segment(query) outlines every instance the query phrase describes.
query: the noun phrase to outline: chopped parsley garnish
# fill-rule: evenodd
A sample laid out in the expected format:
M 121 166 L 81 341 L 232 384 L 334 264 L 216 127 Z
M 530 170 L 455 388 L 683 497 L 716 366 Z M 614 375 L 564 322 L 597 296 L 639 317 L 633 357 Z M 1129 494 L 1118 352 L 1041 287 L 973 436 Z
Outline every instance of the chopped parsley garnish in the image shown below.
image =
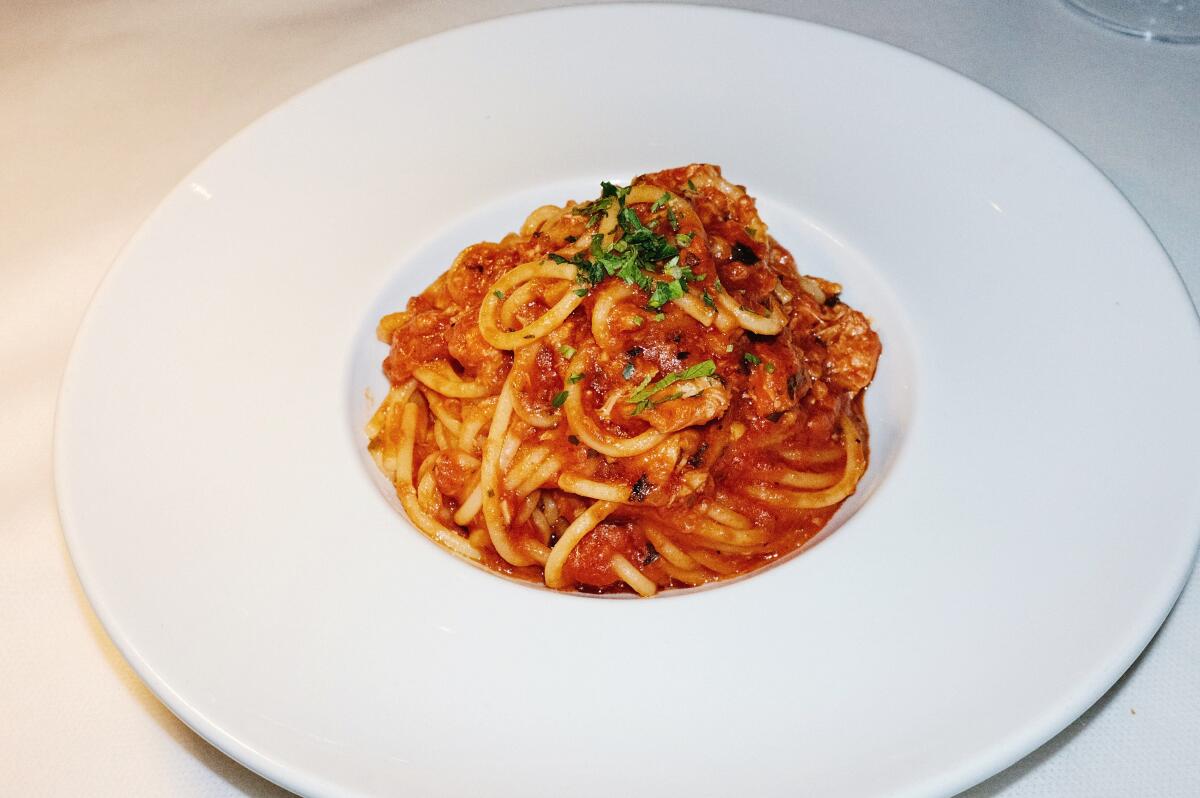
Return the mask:
M 655 309 L 660 308 L 668 302 L 684 295 L 684 291 L 681 285 L 680 280 L 676 279 L 669 282 L 659 281 L 655 281 L 648 304 L 648 306 Z
M 707 290 L 703 292 L 702 298 L 704 302 L 707 306 L 711 308 L 715 308 L 715 303 L 711 295 L 710 295 Z
M 697 191 L 696 187 L 690 177 L 687 181 L 687 187 L 690 192 L 694 193 Z
M 607 181 L 601 181 L 601 194 L 602 198 L 607 197 L 616 197 L 621 205 L 624 205 L 625 199 L 631 189 L 630 187 L 623 187 L 617 186 Z
M 625 234 L 623 239 L 629 246 L 637 248 L 641 257 L 651 262 L 669 259 L 678 254 L 678 250 L 663 237 L 655 233 L 643 224 L 635 212 L 630 208 L 624 208 L 617 218 Z
M 594 201 L 582 204 L 573 209 L 573 214 L 588 217 L 587 222 L 587 227 L 595 227 L 599 221 L 608 211 L 608 209 L 612 202 L 612 197 L 604 196 Z
M 559 347 L 559 352 L 564 358 L 569 359 L 573 358 L 576 353 L 576 349 L 568 345 L 565 344 Z
M 567 384 L 576 384 L 584 379 L 584 373 L 577 373 L 569 376 L 567 380 Z
M 625 282 L 648 292 L 652 287 L 652 278 L 644 269 L 638 248 L 627 244 L 623 240 L 618 242 L 607 252 L 593 252 L 596 262 L 607 274 L 616 276 Z
M 565 402 L 568 396 L 568 392 L 564 390 L 555 395 L 552 400 L 552 405 L 557 408 L 562 406 Z
M 645 319 L 640 316 L 634 316 L 631 320 L 635 327 L 641 327 L 644 323 Z
M 673 207 L 669 206 L 667 210 L 667 219 L 672 231 L 677 232 L 679 229 L 679 223 Z
M 771 362 L 767 362 L 765 366 L 766 373 L 774 373 L 776 369 L 775 363 Z
M 626 401 L 635 406 L 630 415 L 636 415 L 649 408 L 682 397 L 682 393 L 678 392 L 658 401 L 653 400 L 654 395 L 677 382 L 710 376 L 716 372 L 715 362 L 709 359 L 681 371 L 669 374 L 651 385 L 649 375 L 645 377 L 636 390 Z
M 594 201 L 577 206 L 574 210 L 574 214 L 588 217 L 587 225 L 593 228 L 608 211 L 614 198 L 616 199 L 620 207 L 624 207 L 625 199 L 630 190 L 630 187 L 620 187 L 606 181 L 601 181 L 601 197 Z
M 676 238 L 676 244 L 678 247 L 685 248 L 689 246 L 695 235 L 691 233 L 678 234 Z
M 622 371 L 622 375 L 625 380 L 631 380 L 635 372 L 635 365 L 631 362 L 626 364 Z
M 498 300 L 503 301 L 505 297 L 505 293 L 499 290 L 493 292 L 495 296 Z
M 665 314 L 661 312 L 654 314 L 653 319 L 654 321 L 659 322 L 665 320 Z
M 749 352 L 744 352 L 743 357 L 744 361 L 752 366 L 758 365 L 762 362 L 761 358 L 754 354 Z
M 718 277 L 714 284 L 714 289 L 719 292 L 724 292 L 724 287 L 722 283 Z
M 560 264 L 570 263 L 576 266 L 578 283 L 582 286 L 574 292 L 581 297 L 586 296 L 589 289 L 611 275 L 649 294 L 648 309 L 655 310 L 687 293 L 689 282 L 703 280 L 689 268 L 679 266 L 679 250 L 677 246 L 645 225 L 634 211 L 624 205 L 630 188 L 602 182 L 600 199 L 576 208 L 575 212 L 582 215 L 610 212 L 614 199 L 620 206 L 617 216 L 621 238 L 606 249 L 603 237 L 592 234 L 588 252 L 576 254 L 571 260 L 556 254 L 547 255 L 549 259 Z M 678 222 L 669 203 L 671 196 L 668 191 L 651 205 L 652 213 L 666 206 L 672 229 L 677 230 Z M 677 237 L 676 242 L 685 245 L 693 240 L 694 234 Z M 665 281 L 653 279 L 655 273 L 664 274 L 672 279 Z

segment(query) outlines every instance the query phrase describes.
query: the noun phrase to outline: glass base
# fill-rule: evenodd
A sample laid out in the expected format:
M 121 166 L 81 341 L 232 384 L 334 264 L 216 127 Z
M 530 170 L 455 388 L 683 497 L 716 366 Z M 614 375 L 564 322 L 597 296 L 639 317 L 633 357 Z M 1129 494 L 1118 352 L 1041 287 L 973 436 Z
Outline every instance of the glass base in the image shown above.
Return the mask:
M 1064 0 L 1068 5 L 1091 20 L 1111 30 L 1127 35 L 1150 40 L 1174 43 L 1200 43 L 1200 0 Z

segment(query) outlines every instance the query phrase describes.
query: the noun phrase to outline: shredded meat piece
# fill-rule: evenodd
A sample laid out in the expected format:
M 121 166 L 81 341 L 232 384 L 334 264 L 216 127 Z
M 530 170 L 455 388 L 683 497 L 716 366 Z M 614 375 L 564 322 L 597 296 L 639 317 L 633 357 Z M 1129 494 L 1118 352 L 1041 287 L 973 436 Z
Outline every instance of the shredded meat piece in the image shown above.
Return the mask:
M 398 384 L 408 378 L 416 367 L 431 360 L 444 359 L 450 354 L 447 346 L 446 333 L 450 326 L 451 320 L 442 310 L 411 310 L 408 316 L 392 333 L 391 349 L 383 365 L 384 372 L 393 384 Z
M 479 381 L 494 387 L 499 386 L 504 380 L 508 357 L 501 351 L 489 345 L 482 335 L 475 320 L 464 314 L 446 333 L 446 344 L 448 352 Z
M 780 341 L 769 346 L 763 345 L 753 348 L 761 362 L 749 369 L 748 392 L 755 416 L 764 417 L 783 412 L 795 406 L 807 390 L 807 379 L 802 376 L 801 365 L 789 342 Z
M 873 378 L 877 362 L 881 352 L 881 344 L 878 336 L 871 328 L 869 322 L 861 312 L 842 304 L 834 308 L 837 321 L 817 333 L 827 346 L 827 359 L 825 365 L 825 376 L 832 385 L 853 394 L 865 388 Z
M 470 461 L 456 456 L 453 452 L 443 451 L 438 456 L 434 464 L 433 471 L 434 479 L 439 491 L 446 495 L 457 495 L 463 488 L 468 477 L 475 472 L 476 468 Z
M 729 407 L 730 397 L 728 389 L 718 381 L 709 377 L 696 380 L 681 381 L 659 392 L 664 398 L 681 392 L 683 396 L 665 401 L 642 412 L 639 416 L 661 432 L 674 432 L 688 427 L 702 425 L 722 416 Z

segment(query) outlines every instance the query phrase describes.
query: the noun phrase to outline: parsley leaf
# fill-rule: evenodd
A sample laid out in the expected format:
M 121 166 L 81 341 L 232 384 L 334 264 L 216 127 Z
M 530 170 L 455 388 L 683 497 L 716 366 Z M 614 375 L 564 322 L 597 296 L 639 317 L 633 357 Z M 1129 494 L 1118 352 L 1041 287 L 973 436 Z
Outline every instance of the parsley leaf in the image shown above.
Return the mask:
M 562 356 L 567 359 L 573 358 L 576 353 L 576 349 L 568 345 L 565 344 L 559 347 L 559 351 Z
M 502 302 L 505 298 L 505 293 L 499 290 L 493 292 L 495 297 Z
M 652 204 L 650 209 L 651 213 L 655 213 L 667 204 L 670 200 L 670 196 L 669 192 L 665 192 Z
M 690 192 L 694 193 L 697 191 L 696 187 L 690 177 L 687 181 L 687 187 Z
M 552 401 L 552 405 L 557 408 L 562 406 L 565 402 L 568 396 L 568 392 L 564 390 L 555 395 Z
M 650 376 L 646 377 L 631 396 L 626 401 L 635 406 L 630 415 L 636 415 L 648 408 L 661 403 L 682 397 L 682 392 L 677 392 L 656 402 L 652 399 L 654 395 L 677 382 L 710 376 L 715 373 L 716 367 L 714 361 L 709 359 L 678 372 L 667 375 L 652 385 L 649 384 Z
M 694 233 L 685 233 L 677 235 L 676 239 L 676 245 L 681 248 L 685 248 L 689 246 L 694 237 Z
M 679 223 L 673 207 L 668 207 L 667 212 L 667 220 L 673 232 L 678 232 L 679 228 Z
M 715 308 L 715 303 L 712 297 L 708 292 L 709 291 L 704 291 L 702 297 L 703 300 L 706 305 L 711 308 Z
M 616 197 L 623 208 L 626 198 L 632 187 L 623 187 L 617 186 L 607 181 L 601 181 L 601 194 L 602 198 L 609 197 Z
M 676 279 L 669 282 L 657 281 L 654 283 L 650 298 L 648 302 L 648 306 L 655 309 L 660 308 L 668 302 L 683 296 L 684 292 L 680 280 Z
M 581 372 L 574 374 L 570 375 L 567 380 L 568 384 L 576 384 L 584 379 L 584 374 Z
M 653 375 L 646 375 L 641 381 L 631 396 L 627 401 L 631 403 L 636 403 L 642 401 L 637 397 L 640 397 L 650 383 Z
M 744 361 L 752 366 L 758 365 L 762 362 L 761 358 L 750 352 L 744 352 L 743 357 Z
M 629 208 L 624 208 L 617 217 L 625 235 L 624 241 L 637 248 L 642 256 L 648 261 L 654 262 L 668 259 L 678 254 L 678 250 L 663 237 L 658 235 L 644 225 L 633 210 Z
M 598 222 L 607 212 L 613 198 L 609 196 L 603 196 L 596 200 L 576 206 L 572 212 L 575 215 L 588 217 L 587 226 L 594 227 Z

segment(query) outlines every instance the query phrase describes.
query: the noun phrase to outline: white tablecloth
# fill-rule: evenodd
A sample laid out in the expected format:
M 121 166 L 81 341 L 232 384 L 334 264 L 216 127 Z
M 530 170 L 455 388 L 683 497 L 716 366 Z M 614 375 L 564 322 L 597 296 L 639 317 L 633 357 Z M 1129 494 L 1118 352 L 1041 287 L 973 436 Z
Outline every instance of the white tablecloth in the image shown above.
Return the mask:
M 51 448 L 54 402 L 69 348 L 90 296 L 119 250 L 159 200 L 190 168 L 248 122 L 308 85 L 373 54 L 449 27 L 522 9 L 562 4 L 535 0 L 369 2 L 365 0 L 147 1 L 127 0 L 10 0 L 0 5 L 0 792 L 7 795 L 220 796 L 285 794 L 216 751 L 184 727 L 146 691 L 109 642 L 83 597 L 64 549 L 53 499 Z M 733 5 L 787 14 L 863 33 L 941 62 L 1005 95 L 1054 127 L 1104 170 L 1146 218 L 1177 265 L 1194 298 L 1200 297 L 1200 47 L 1152 44 L 1107 33 L 1076 16 L 1057 1 L 844 0 L 734 0 Z M 968 793 L 972 796 L 1200 796 L 1200 586 L 1194 573 L 1190 586 L 1147 653 L 1090 712 L 1041 749 Z

